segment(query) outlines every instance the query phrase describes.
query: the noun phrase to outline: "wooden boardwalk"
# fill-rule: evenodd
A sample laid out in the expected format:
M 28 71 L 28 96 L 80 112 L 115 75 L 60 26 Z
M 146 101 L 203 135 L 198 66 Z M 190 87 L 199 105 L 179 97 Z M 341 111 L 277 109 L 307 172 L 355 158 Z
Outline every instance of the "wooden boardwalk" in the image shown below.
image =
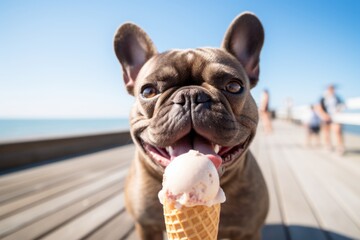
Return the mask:
M 132 220 L 124 209 L 123 184 L 134 149 L 133 144 L 74 158 L 6 175 L 0 176 L 0 239 L 137 239 Z M 275 131 L 270 135 L 264 135 L 260 129 L 251 148 L 261 167 L 268 185 L 271 201 L 270 209 L 263 232 L 263 239 L 270 240 L 296 239 L 325 240 L 337 240 L 360 239 L 360 138 L 347 135 L 346 140 L 349 151 L 344 157 L 319 149 L 304 147 L 304 128 L 289 123 L 277 121 L 274 123 Z

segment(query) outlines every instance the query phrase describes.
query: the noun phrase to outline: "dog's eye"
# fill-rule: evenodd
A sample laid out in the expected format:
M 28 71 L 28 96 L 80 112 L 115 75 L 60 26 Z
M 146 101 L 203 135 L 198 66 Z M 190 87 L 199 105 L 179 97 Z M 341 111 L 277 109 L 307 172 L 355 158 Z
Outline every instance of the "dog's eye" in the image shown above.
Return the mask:
M 157 95 L 158 91 L 157 90 L 154 86 L 145 86 L 142 91 L 141 93 L 144 98 L 151 98 Z
M 226 91 L 230 92 L 231 93 L 240 93 L 242 89 L 242 87 L 239 83 L 235 81 L 233 81 L 229 82 L 226 86 Z

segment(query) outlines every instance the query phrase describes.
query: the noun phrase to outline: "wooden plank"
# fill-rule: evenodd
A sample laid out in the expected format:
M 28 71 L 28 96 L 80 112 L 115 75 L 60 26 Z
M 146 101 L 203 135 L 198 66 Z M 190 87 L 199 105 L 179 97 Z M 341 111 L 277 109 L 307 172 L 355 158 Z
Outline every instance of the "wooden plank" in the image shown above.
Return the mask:
M 128 131 L 115 133 L 113 132 L 100 134 L 76 136 L 63 138 L 48 139 L 8 143 L 4 143 L 0 144 L 0 170 L 8 170 L 15 167 L 20 167 L 26 165 L 30 166 L 48 160 L 64 158 L 91 151 L 109 148 L 131 143 L 131 137 Z
M 91 154 L 67 160 L 30 169 L 7 175 L 0 177 L 0 202 L 5 201 L 13 197 L 33 191 L 37 190 L 55 183 L 58 181 L 76 174 L 84 172 L 91 171 L 100 167 L 115 164 L 113 163 L 128 162 L 133 156 L 133 146 L 126 146 Z M 106 161 L 102 160 L 106 158 Z
M 266 220 L 266 224 L 262 230 L 262 240 L 270 240 L 274 239 L 281 240 L 287 240 L 287 230 L 284 224 L 278 201 L 278 191 L 274 182 L 272 170 L 270 164 L 268 149 L 265 138 L 268 137 L 258 132 L 258 135 L 255 139 L 253 144 L 252 149 L 256 149 L 254 152 L 266 182 L 268 188 L 270 201 L 269 210 Z
M 99 240 L 97 239 L 106 240 L 114 240 L 121 239 L 126 236 L 134 230 L 134 222 L 130 215 L 125 210 L 120 213 L 121 214 L 116 215 L 113 219 L 110 220 L 98 229 L 86 237 L 85 238 L 85 239 L 92 240 Z
M 359 135 L 349 134 L 350 133 L 345 133 L 344 135 L 344 139 L 346 150 L 346 151 L 345 157 L 350 161 L 345 161 L 352 164 L 354 169 L 360 170 L 360 137 Z
M 295 240 L 306 239 L 327 240 L 326 236 L 320 229 L 319 225 L 305 196 L 295 177 L 292 173 L 286 159 L 283 154 L 283 150 L 290 146 L 286 143 L 287 135 L 286 131 L 278 134 L 274 134 L 267 140 L 272 168 L 275 174 L 275 183 L 279 192 L 279 201 L 284 220 L 288 227 L 288 231 L 290 238 Z M 298 226 L 304 226 L 309 227 L 307 231 L 299 231 Z
M 342 156 L 326 151 L 315 149 L 303 148 L 299 147 L 292 150 L 289 154 L 297 156 L 302 155 L 304 160 L 299 161 L 296 166 L 299 164 L 306 164 L 306 166 L 316 177 L 331 196 L 331 199 L 336 200 L 343 210 L 351 219 L 356 225 L 356 230 L 347 229 L 354 224 L 345 224 L 347 221 L 345 216 L 343 221 L 340 217 L 326 219 L 326 221 L 337 221 L 329 225 L 332 229 L 339 229 L 340 224 L 346 225 L 344 228 L 343 233 L 350 232 L 357 232 L 360 227 L 360 201 L 360 186 L 358 183 L 360 179 L 359 171 L 354 164 L 347 165 L 348 163 L 353 161 L 346 156 Z M 289 128 L 289 131 L 297 133 L 288 138 L 291 142 L 299 143 L 299 139 L 294 137 L 300 134 L 298 127 L 293 125 L 291 126 L 282 126 Z M 332 210 L 336 209 L 335 205 Z M 359 142 L 360 145 L 360 138 L 358 138 Z
M 321 169 L 323 169 L 331 175 L 333 176 L 332 179 L 336 179 L 343 183 L 344 187 L 347 187 L 351 189 L 358 195 L 360 195 L 360 184 L 353 179 L 360 179 L 360 174 L 359 176 L 360 168 L 358 170 L 355 165 L 349 164 L 348 158 L 342 157 L 326 152 L 322 151 L 318 151 L 312 151 L 312 155 L 317 156 L 318 161 L 315 163 L 321 165 Z
M 140 240 L 140 239 L 137 235 L 135 231 L 132 231 L 129 235 L 124 238 L 124 239 L 129 240 Z
M 308 200 L 318 221 L 321 228 L 327 231 L 327 236 L 332 239 L 343 239 L 358 238 L 360 235 L 358 221 L 358 217 L 360 201 L 359 186 L 356 181 L 360 176 L 352 171 L 342 167 L 341 164 L 348 159 L 342 156 L 340 161 L 339 156 L 322 151 L 303 147 L 302 140 L 297 137 L 303 135 L 303 129 L 293 125 L 283 125 L 282 128 L 293 134 L 287 136 L 287 141 L 293 143 L 292 149 L 284 149 L 284 153 L 287 157 L 289 163 L 292 167 L 293 172 L 302 186 Z M 334 157 L 338 160 L 333 159 Z
M 268 215 L 266 221 L 267 224 L 283 224 L 283 220 L 281 214 L 279 206 L 277 193 L 276 186 L 274 183 L 272 170 L 270 164 L 269 156 L 266 150 L 268 149 L 266 143 L 262 138 L 261 142 L 261 146 L 259 150 L 259 155 L 257 159 L 257 163 L 258 162 L 265 179 L 268 188 L 270 200 L 270 207 Z M 264 137 L 266 136 L 261 136 Z
M 322 170 L 313 163 L 319 159 L 314 159 L 314 155 L 306 151 L 302 151 L 298 149 L 293 149 L 285 153 L 292 168 L 293 173 L 296 175 L 298 180 L 302 186 L 305 193 L 319 222 L 322 229 L 326 229 L 327 231 L 333 232 L 339 233 L 345 236 L 353 237 L 360 236 L 360 231 L 354 223 L 344 211 L 338 203 L 327 190 L 326 186 L 318 179 L 314 173 Z M 331 239 L 343 239 L 338 237 L 334 237 Z
M 126 236 L 122 239 L 120 240 L 140 240 L 140 239 L 137 234 L 135 230 L 135 229 L 132 231 Z M 168 240 L 166 232 L 164 232 L 163 237 L 164 240 Z
M 123 169 L 119 171 L 109 174 L 105 177 L 89 184 L 78 188 L 73 189 L 70 191 L 40 204 L 31 207 L 27 209 L 10 216 L 4 219 L 0 220 L 0 237 L 8 234 L 12 232 L 17 230 L 25 225 L 29 224 L 35 220 L 54 212 L 75 201 L 82 197 L 91 193 L 96 193 L 101 189 L 111 184 L 118 182 L 125 177 L 128 169 Z
M 76 178 L 71 178 L 66 181 L 62 182 L 57 185 L 51 187 L 25 196 L 6 203 L 0 205 L 0 218 L 5 218 L 3 217 L 10 214 L 13 212 L 50 197 L 55 196 L 62 193 L 70 190 L 79 186 L 95 181 L 100 178 L 108 174 L 119 170 L 129 165 L 121 166 L 116 165 L 108 169 L 102 170 L 104 171 L 99 170 L 93 173 L 89 173 L 83 176 L 79 176 Z
M 69 239 L 79 239 L 84 237 L 102 224 L 122 211 L 124 204 L 124 197 L 122 193 L 115 196 L 97 207 L 92 209 L 86 213 L 74 219 L 68 223 L 62 226 L 58 229 L 40 239 L 47 240 L 53 240 L 60 239 L 58 240 Z
M 359 229 L 360 227 L 360 195 L 355 193 L 354 191 L 341 183 L 342 182 L 335 179 L 326 180 L 323 176 L 321 177 L 319 176 L 320 172 L 316 173 L 318 177 L 323 183 L 327 189 L 331 194 L 333 198 L 337 200 L 337 201 L 341 206 L 354 223 L 356 224 Z
M 37 167 L 31 168 L 16 172 L 7 174 L 1 176 L 0 181 L 0 189 L 9 185 L 13 184 L 17 184 L 27 182 L 31 179 L 43 178 L 45 176 L 56 174 L 63 169 L 65 173 L 70 169 L 77 170 L 81 170 L 81 167 L 86 167 L 87 164 L 91 165 L 92 164 L 98 162 L 99 158 L 107 159 L 107 161 L 114 161 L 112 160 L 128 162 L 131 159 L 124 158 L 121 156 L 133 156 L 134 152 L 134 144 L 124 146 L 101 151 L 89 154 L 87 154 L 70 158 L 48 164 L 42 165 Z
M 22 228 L 3 238 L 3 240 L 16 240 L 20 239 L 25 240 L 29 240 L 38 238 L 55 229 L 59 226 L 81 214 L 108 198 L 116 194 L 120 193 L 123 188 L 123 183 L 119 182 L 104 188 L 95 194 L 93 193 L 87 195 L 73 203 L 61 209 L 38 220 Z

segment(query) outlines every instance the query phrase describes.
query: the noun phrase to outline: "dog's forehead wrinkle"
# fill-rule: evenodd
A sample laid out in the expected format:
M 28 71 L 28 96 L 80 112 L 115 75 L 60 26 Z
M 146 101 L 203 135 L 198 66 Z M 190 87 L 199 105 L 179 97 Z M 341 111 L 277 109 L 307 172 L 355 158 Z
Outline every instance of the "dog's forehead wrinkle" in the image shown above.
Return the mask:
M 170 65 L 165 65 L 165 66 L 157 68 L 154 68 L 152 72 L 147 76 L 146 77 L 147 80 L 152 81 L 164 82 L 173 80 L 179 78 L 179 74 L 178 70 L 174 67 Z
M 165 82 L 170 82 L 168 81 L 176 82 L 181 81 L 185 85 L 187 80 L 191 77 L 191 64 L 187 63 L 194 57 L 190 51 L 189 53 L 190 55 L 186 52 L 178 50 L 174 51 L 174 50 L 159 54 L 149 65 L 149 68 L 144 77 L 150 81 Z M 154 65 L 152 64 L 157 63 Z
M 189 50 L 185 52 L 187 59 L 191 59 L 195 63 L 190 64 L 192 73 L 192 77 L 195 77 L 204 81 L 214 78 L 238 78 L 244 81 L 247 81 L 247 76 L 244 70 L 239 61 L 237 61 L 234 57 L 220 49 L 214 48 L 200 48 L 196 49 Z
M 163 67 L 162 66 L 161 71 L 160 69 L 162 75 L 167 76 L 175 77 L 178 76 L 178 73 L 176 69 L 171 65 L 167 65 Z
M 222 79 L 237 78 L 241 80 L 245 81 L 245 76 L 241 74 L 235 69 L 221 63 L 211 63 L 206 66 L 202 74 L 205 79 Z
M 173 50 L 162 53 L 153 58 L 151 64 L 149 64 L 149 68 L 154 76 L 161 75 L 170 78 L 180 78 L 178 79 L 193 84 L 199 84 L 210 79 L 214 76 L 215 77 L 222 75 L 223 76 L 242 78 L 244 80 L 245 76 L 242 70 L 239 62 L 235 60 L 232 56 L 220 49 L 210 48 L 199 48 L 197 49 L 177 50 Z M 152 68 L 151 67 L 155 62 L 158 67 Z M 167 67 L 170 61 L 172 63 L 171 67 Z

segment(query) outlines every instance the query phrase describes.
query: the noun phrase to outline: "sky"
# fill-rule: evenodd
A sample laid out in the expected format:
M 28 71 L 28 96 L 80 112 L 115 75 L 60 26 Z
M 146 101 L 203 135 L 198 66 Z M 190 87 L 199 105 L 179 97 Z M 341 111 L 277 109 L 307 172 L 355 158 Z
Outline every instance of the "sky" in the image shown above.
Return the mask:
M 260 75 L 260 82 L 252 91 L 255 100 L 259 102 L 261 93 L 266 88 L 270 93 L 270 108 L 275 109 L 283 107 L 287 98 L 291 98 L 295 106 L 316 103 L 328 84 L 336 84 L 338 93 L 345 99 L 360 97 L 360 0 L 285 0 L 265 1 L 257 0 L 201 1 L 164 1 L 155 0 L 149 1 L 73 0 L 52 1 L 0 0 L 0 118 L 108 118 L 127 117 L 134 100 L 125 90 L 120 66 L 115 56 L 113 48 L 113 39 L 116 29 L 125 22 L 133 22 L 142 27 L 149 35 L 160 52 L 173 48 L 219 47 L 225 32 L 231 21 L 243 11 L 250 11 L 256 14 L 262 22 L 265 30 L 265 42 L 261 56 Z

